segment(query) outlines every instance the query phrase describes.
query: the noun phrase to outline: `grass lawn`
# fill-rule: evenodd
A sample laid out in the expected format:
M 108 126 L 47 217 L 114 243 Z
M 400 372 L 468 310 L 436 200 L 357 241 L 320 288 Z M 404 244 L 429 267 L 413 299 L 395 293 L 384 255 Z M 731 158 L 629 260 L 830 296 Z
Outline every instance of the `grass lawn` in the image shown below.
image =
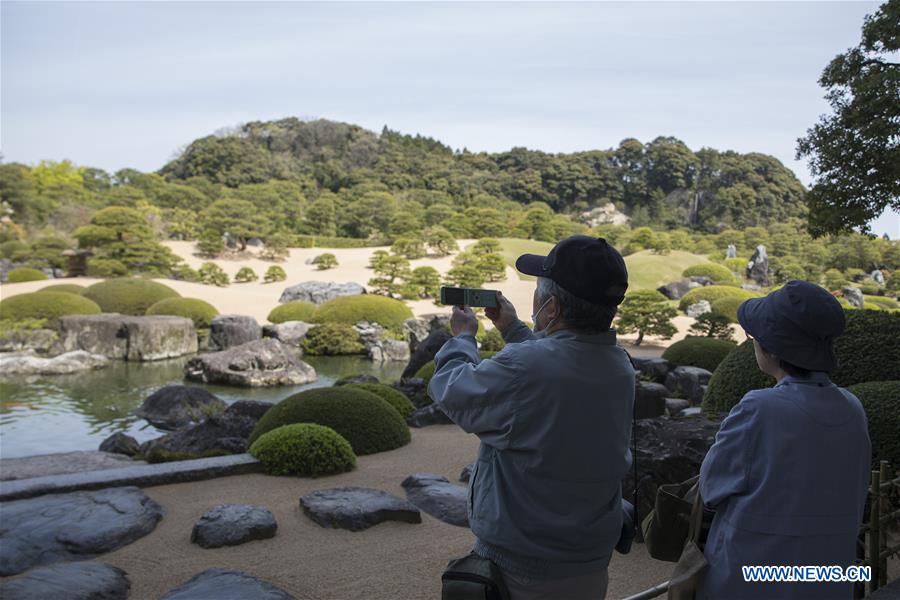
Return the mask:
M 546 255 L 555 244 L 534 240 L 529 240 L 514 238 L 498 238 L 502 248 L 501 253 L 506 263 L 515 269 L 515 261 L 521 254 L 528 253 L 542 255 Z M 536 277 L 522 274 L 517 271 L 519 279 L 527 281 L 535 281 Z

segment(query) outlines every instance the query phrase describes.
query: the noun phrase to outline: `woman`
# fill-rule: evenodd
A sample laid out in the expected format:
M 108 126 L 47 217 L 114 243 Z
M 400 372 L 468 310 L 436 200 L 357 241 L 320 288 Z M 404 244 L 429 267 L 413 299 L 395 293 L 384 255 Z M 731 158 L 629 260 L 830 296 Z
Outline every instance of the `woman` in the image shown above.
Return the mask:
M 738 321 L 753 340 L 758 368 L 778 380 L 773 388 L 749 391 L 726 417 L 701 467 L 700 490 L 705 504 L 716 511 L 704 552 L 710 564 L 700 583 L 697 597 L 714 599 L 751 598 L 852 598 L 852 583 L 796 582 L 745 582 L 741 566 L 849 566 L 855 564 L 855 544 L 862 517 L 871 466 L 871 450 L 865 412 L 856 396 L 830 382 L 827 373 L 837 367 L 832 341 L 845 330 L 844 311 L 830 293 L 808 282 L 792 281 L 766 297 L 748 300 L 738 308 Z

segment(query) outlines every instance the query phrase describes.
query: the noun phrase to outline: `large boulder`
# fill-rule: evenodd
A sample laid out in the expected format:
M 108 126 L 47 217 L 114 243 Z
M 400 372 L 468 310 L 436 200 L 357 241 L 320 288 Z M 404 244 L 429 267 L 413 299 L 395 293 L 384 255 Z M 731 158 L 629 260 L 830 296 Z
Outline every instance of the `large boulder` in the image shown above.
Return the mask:
M 233 454 L 246 453 L 248 446 L 247 441 L 258 421 L 273 404 L 264 402 L 242 400 L 231 405 L 221 414 L 211 416 L 202 421 L 166 435 L 146 442 L 140 446 L 140 452 L 146 455 L 157 448 L 168 452 L 198 454 L 213 451 L 221 451 Z
M 698 302 L 690 305 L 686 310 L 687 316 L 695 319 L 704 314 L 711 313 L 712 311 L 710 302 L 706 300 L 701 300 Z
M 268 582 L 259 579 L 243 572 L 216 568 L 212 568 L 200 573 L 181 585 L 162 596 L 160 600 L 296 600 L 290 594 Z
M 139 445 L 135 438 L 121 432 L 116 432 L 104 440 L 100 445 L 98 451 L 129 456 L 134 456 L 140 452 Z
M 424 407 L 434 402 L 427 395 L 427 385 L 422 378 L 411 377 L 411 378 L 402 379 L 395 382 L 390 385 L 402 393 L 418 408 Z
M 94 354 L 81 350 L 64 353 L 50 358 L 41 357 L 30 355 L 21 355 L 0 357 L 0 375 L 51 375 L 68 374 L 102 368 L 108 365 L 109 361 L 105 356 Z
M 663 358 L 649 357 L 631 357 L 635 367 L 640 374 L 651 381 L 659 383 L 663 383 L 671 366 L 668 360 Z
M 851 286 L 844 286 L 841 291 L 844 298 L 852 307 L 860 309 L 864 308 L 864 299 L 862 291 L 859 288 Z
M 145 399 L 140 407 L 134 411 L 134 414 L 145 419 L 158 428 L 173 430 L 194 422 L 199 422 L 212 415 L 223 412 L 227 407 L 226 403 L 202 387 L 171 384 L 159 389 Z
M 700 405 L 707 386 L 712 375 L 710 371 L 698 367 L 688 366 L 678 366 L 668 374 L 666 378 L 665 387 L 671 392 L 680 392 L 690 401 L 692 405 Z
M 28 352 L 45 353 L 49 352 L 58 339 L 58 335 L 57 331 L 50 329 L 11 329 L 0 332 L 0 352 Z
M 409 343 L 389 338 L 385 328 L 377 324 L 366 321 L 360 321 L 351 327 L 358 333 L 360 340 L 364 345 L 369 358 L 377 362 L 392 361 L 408 361 L 410 357 Z
M 107 564 L 87 561 L 85 562 L 61 563 L 34 569 L 23 575 L 6 581 L 0 587 L 0 598 L 20 600 L 50 600 L 55 599 L 78 600 L 124 600 L 128 597 L 131 585 L 126 573 L 121 569 Z
M 418 345 L 415 351 L 410 358 L 408 363 L 401 375 L 401 379 L 413 377 L 423 365 L 433 360 L 436 354 L 447 340 L 453 337 L 449 330 L 440 328 L 432 331 L 426 339 Z
M 153 361 L 195 353 L 198 348 L 198 339 L 193 323 L 190 319 L 173 316 L 131 316 L 114 313 L 96 315 L 71 315 L 60 318 L 59 339 L 50 352 L 54 354 L 81 350 L 115 359 L 134 361 Z
M 63 494 L 50 494 L 34 498 L 0 503 L 0 576 L 14 575 L 32 567 L 64 561 L 83 560 L 120 548 L 150 533 L 162 517 L 162 508 L 137 487 L 120 487 L 93 491 L 85 491 Z
M 415 352 L 419 345 L 426 340 L 431 333 L 440 329 L 449 330 L 449 315 L 445 313 L 436 313 L 432 314 L 428 314 L 415 318 L 407 319 L 402 325 L 402 329 L 406 334 L 407 340 L 409 344 L 410 352 Z
M 206 512 L 194 526 L 191 536 L 191 542 L 195 543 L 203 548 L 214 548 L 237 545 L 254 540 L 268 539 L 275 536 L 277 528 L 277 523 L 271 511 L 265 507 L 235 504 L 223 504 L 215 507 Z
M 677 281 L 671 282 L 657 288 L 658 291 L 671 300 L 679 300 L 692 289 L 703 285 L 690 279 L 686 278 Z
M 444 476 L 428 473 L 417 473 L 408 477 L 403 481 L 402 485 L 406 491 L 407 499 L 419 508 L 434 517 L 449 524 L 468 528 L 467 502 L 468 494 L 467 488 L 450 483 Z
M 412 427 L 419 428 L 432 425 L 452 424 L 453 422 L 444 412 L 438 404 L 431 404 L 417 409 L 412 413 L 406 417 L 407 424 Z
M 261 339 L 261 328 L 255 318 L 251 316 L 232 314 L 225 314 L 214 317 L 211 322 L 208 345 L 210 350 L 223 350 L 249 342 Z
M 300 359 L 294 351 L 277 340 L 270 338 L 265 338 L 221 351 L 197 356 L 190 359 L 184 369 L 186 378 L 197 381 L 247 387 L 257 387 L 283 385 L 299 385 L 314 381 L 317 377 L 315 369 Z
M 747 278 L 764 287 L 768 287 L 770 284 L 768 270 L 769 264 L 765 245 L 758 245 L 754 253 L 749 260 L 746 272 Z
M 316 304 L 322 304 L 339 296 L 366 294 L 365 288 L 357 283 L 344 283 L 313 281 L 308 281 L 286 288 L 282 293 L 279 299 L 279 303 L 285 303 L 297 300 L 307 301 Z
M 309 331 L 314 325 L 301 321 L 286 321 L 286 322 L 275 324 L 268 324 L 263 327 L 263 336 L 276 339 L 289 346 L 298 348 L 302 347 L 302 343 Z
M 355 487 L 341 487 L 314 491 L 300 498 L 300 505 L 304 513 L 313 521 L 323 527 L 347 529 L 351 531 L 360 531 L 385 521 L 390 520 L 416 524 L 422 522 L 419 510 L 409 502 L 380 490 Z
M 640 381 L 636 382 L 634 405 L 634 419 L 641 419 L 654 418 L 665 414 L 666 406 L 666 398 L 668 391 L 663 384 Z

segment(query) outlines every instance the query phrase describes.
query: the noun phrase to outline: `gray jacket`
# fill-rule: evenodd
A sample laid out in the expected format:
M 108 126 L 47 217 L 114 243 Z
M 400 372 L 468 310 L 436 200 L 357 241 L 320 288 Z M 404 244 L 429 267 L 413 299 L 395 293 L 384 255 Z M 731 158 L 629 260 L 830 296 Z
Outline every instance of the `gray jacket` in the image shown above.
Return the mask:
M 580 575 L 606 568 L 621 531 L 621 482 L 631 463 L 629 445 L 634 396 L 635 373 L 624 350 L 617 346 L 614 330 L 590 336 L 562 329 L 543 338 L 520 321 L 507 331 L 505 348 L 488 360 L 480 361 L 473 335 L 463 333 L 447 341 L 435 357 L 436 371 L 428 386 L 429 394 L 458 426 L 481 439 L 478 457 L 470 479 L 468 512 L 471 528 L 477 539 L 474 551 L 513 573 L 545 579 Z

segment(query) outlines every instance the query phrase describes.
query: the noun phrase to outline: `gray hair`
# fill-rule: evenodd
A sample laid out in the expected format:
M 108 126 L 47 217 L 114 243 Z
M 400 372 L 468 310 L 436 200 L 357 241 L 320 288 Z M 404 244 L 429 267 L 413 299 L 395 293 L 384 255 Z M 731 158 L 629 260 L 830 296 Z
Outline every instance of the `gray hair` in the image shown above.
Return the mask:
M 561 306 L 561 318 L 569 328 L 586 333 L 600 333 L 609 329 L 617 311 L 617 307 L 613 305 L 603 305 L 595 304 L 573 295 L 551 279 L 543 277 L 537 277 L 537 288 L 539 303 L 543 304 L 551 296 L 556 296 Z

